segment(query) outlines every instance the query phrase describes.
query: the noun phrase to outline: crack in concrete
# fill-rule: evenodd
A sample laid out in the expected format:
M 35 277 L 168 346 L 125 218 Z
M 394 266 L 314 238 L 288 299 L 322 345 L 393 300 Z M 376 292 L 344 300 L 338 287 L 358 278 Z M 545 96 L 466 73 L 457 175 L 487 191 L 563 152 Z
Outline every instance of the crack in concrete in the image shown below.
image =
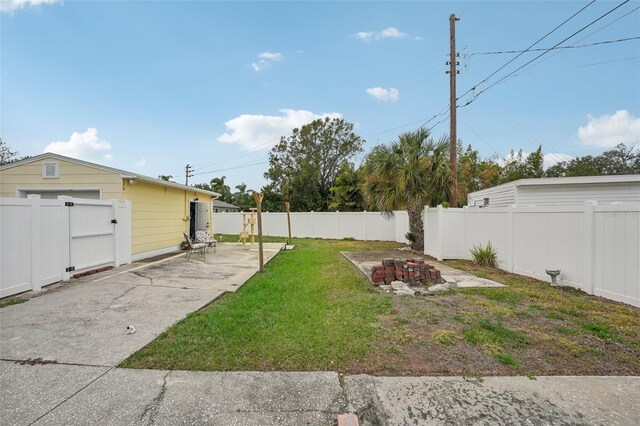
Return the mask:
M 141 272 L 136 271 L 132 271 L 131 273 L 139 277 L 149 279 L 152 286 L 154 285 L 153 280 L 153 278 L 145 275 Z
M 103 313 L 110 309 L 117 301 L 125 296 L 131 291 L 138 287 L 138 285 L 135 285 L 129 288 L 120 295 L 114 298 L 102 311 L 102 313 Z
M 46 416 L 71 399 L 88 387 L 100 379 L 116 367 L 109 367 L 106 371 L 99 375 L 84 386 L 82 387 L 71 395 L 66 398 L 65 399 L 29 424 L 29 426 L 33 425 Z
M 90 367 L 111 368 L 115 367 L 111 365 L 85 364 L 81 363 L 65 362 L 60 362 L 56 360 L 48 360 L 41 358 L 36 358 L 34 359 L 30 358 L 24 359 L 20 359 L 0 358 L 0 361 L 11 362 L 22 365 L 43 365 L 50 364 L 75 366 Z
M 158 413 L 160 406 L 166 392 L 167 388 L 167 379 L 173 370 L 169 370 L 163 378 L 163 383 L 159 393 L 145 408 L 143 412 L 139 417 L 138 420 L 143 421 L 144 418 L 148 416 L 147 424 L 152 425 L 155 421 L 155 417 Z

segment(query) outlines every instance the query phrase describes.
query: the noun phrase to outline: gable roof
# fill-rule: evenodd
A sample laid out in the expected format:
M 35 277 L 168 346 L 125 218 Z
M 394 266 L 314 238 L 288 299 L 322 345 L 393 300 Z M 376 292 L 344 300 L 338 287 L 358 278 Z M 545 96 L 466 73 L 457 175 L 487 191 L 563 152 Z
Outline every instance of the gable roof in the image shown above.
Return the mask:
M 225 208 L 229 208 L 240 209 L 240 207 L 223 201 L 218 199 L 215 199 L 213 202 L 213 207 Z
M 0 166 L 0 171 L 42 160 L 51 158 L 76 164 L 113 173 L 118 174 L 124 179 L 135 179 L 144 182 L 206 194 L 216 198 L 221 195 L 215 192 L 202 189 L 173 182 L 147 176 L 106 166 L 53 153 L 44 153 L 39 155 L 11 163 Z

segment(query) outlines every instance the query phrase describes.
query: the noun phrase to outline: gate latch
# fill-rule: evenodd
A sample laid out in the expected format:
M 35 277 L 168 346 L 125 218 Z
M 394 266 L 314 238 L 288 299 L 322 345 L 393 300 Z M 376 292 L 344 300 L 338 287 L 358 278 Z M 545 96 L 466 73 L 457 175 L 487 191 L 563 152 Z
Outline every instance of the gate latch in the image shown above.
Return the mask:
M 117 224 L 118 223 L 117 219 L 112 219 L 111 222 L 113 224 Z
M 74 206 L 74 202 L 65 202 L 65 206 L 69 206 L 70 207 Z

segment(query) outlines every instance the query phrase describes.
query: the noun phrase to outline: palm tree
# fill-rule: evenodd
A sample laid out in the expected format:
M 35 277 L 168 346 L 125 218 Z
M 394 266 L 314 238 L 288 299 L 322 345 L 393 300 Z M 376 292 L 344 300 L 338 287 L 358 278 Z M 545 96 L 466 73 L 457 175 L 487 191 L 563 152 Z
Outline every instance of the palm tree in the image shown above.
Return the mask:
M 210 182 L 210 186 L 212 191 L 217 192 L 222 195 L 219 198 L 219 199 L 226 202 L 231 202 L 231 191 L 229 186 L 225 184 L 226 176 L 223 176 L 219 178 L 212 178 Z
M 364 165 L 367 176 L 364 185 L 364 194 L 368 203 L 384 213 L 392 214 L 394 209 L 406 209 L 408 213 L 410 233 L 406 235 L 414 250 L 422 250 L 424 230 L 422 214 L 425 205 L 435 205 L 447 199 L 450 170 L 448 159 L 448 138 L 443 136 L 436 142 L 431 138 L 429 129 L 421 128 L 415 131 L 402 134 L 397 141 L 387 145 L 375 146 L 366 159 Z
M 170 180 L 174 177 L 171 175 L 159 175 L 158 178 L 164 181 L 172 181 Z

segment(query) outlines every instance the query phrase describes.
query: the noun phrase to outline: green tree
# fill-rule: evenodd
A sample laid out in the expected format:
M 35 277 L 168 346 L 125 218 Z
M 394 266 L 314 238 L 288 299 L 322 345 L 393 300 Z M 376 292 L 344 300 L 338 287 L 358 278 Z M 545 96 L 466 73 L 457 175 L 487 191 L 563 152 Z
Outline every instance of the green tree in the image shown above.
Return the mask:
M 0 138 L 0 165 L 3 165 L 15 162 L 24 159 L 19 157 L 17 151 L 13 151 L 6 145 L 4 141 Z M 27 156 L 23 158 L 28 158 Z
M 274 212 L 280 212 L 284 211 L 284 199 L 281 193 L 276 190 L 274 185 L 271 183 L 266 185 L 261 188 L 261 193 L 263 194 L 262 209 L 263 211 Z
M 501 183 L 506 183 L 520 179 L 535 178 L 539 178 L 544 176 L 543 164 L 544 156 L 540 145 L 535 151 L 525 156 L 521 149 L 516 153 L 512 150 L 506 162 L 502 167 Z
M 562 161 L 547 169 L 544 176 L 551 177 L 594 176 L 609 175 L 640 174 L 640 151 L 633 146 L 628 147 L 624 144 L 620 144 L 613 149 L 606 151 L 596 157 L 589 155 L 575 158 L 569 161 Z
M 291 202 L 292 209 L 299 211 L 319 210 L 324 211 L 328 210 L 331 194 L 330 188 L 334 186 L 340 165 L 362 151 L 364 140 L 353 132 L 353 124 L 337 118 L 328 118 L 318 119 L 304 126 L 300 129 L 293 129 L 292 134 L 286 137 L 282 137 L 279 143 L 269 153 L 269 169 L 264 176 L 271 181 L 275 189 Z
M 164 181 L 172 181 L 173 177 L 172 175 L 159 175 L 158 178 Z
M 375 146 L 366 159 L 364 165 L 367 176 L 364 186 L 364 195 L 367 201 L 380 211 L 392 214 L 394 209 L 406 209 L 409 216 L 409 239 L 414 250 L 422 250 L 424 232 L 422 214 L 425 205 L 435 205 L 447 200 L 450 172 L 448 153 L 448 137 L 442 137 L 438 142 L 430 137 L 429 130 L 421 128 L 417 130 L 400 135 L 398 140 L 388 145 Z
M 343 162 L 336 177 L 335 185 L 330 188 L 332 195 L 329 207 L 331 210 L 348 211 L 361 211 L 365 210 L 365 203 L 362 189 L 364 182 L 364 173 L 363 168 L 356 169 L 352 163 L 348 162 Z
M 219 193 L 220 195 L 219 200 L 230 203 L 232 202 L 232 195 L 231 190 L 229 186 L 225 184 L 226 176 L 223 176 L 219 178 L 212 178 L 210 182 L 210 186 L 212 191 Z
M 250 208 L 255 207 L 255 202 L 251 191 L 247 191 L 247 186 L 244 182 L 235 187 L 236 191 L 232 196 L 233 204 L 237 205 L 242 210 L 247 212 Z

